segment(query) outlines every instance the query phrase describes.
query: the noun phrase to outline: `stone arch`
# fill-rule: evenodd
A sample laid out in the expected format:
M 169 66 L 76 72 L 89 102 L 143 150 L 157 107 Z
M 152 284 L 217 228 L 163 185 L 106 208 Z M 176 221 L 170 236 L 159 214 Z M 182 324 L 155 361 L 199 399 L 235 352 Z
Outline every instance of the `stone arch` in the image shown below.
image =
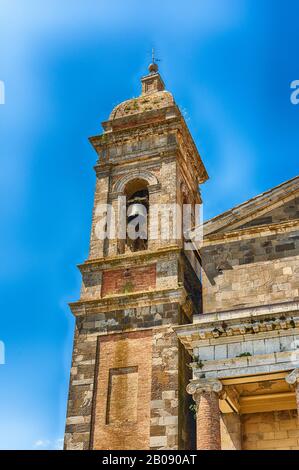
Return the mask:
M 129 182 L 133 180 L 138 179 L 146 181 L 148 184 L 149 188 L 152 186 L 159 185 L 159 182 L 156 176 L 152 173 L 145 170 L 135 170 L 133 171 L 132 171 L 128 174 L 120 178 L 115 184 L 113 188 L 113 193 L 115 193 L 119 194 L 124 193 L 126 187 Z

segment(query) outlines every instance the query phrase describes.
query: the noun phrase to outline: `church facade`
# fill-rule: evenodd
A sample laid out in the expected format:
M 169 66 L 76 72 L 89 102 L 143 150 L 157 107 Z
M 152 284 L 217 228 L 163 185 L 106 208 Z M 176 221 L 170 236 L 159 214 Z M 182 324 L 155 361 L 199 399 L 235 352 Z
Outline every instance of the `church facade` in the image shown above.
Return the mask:
M 203 231 L 192 218 L 192 232 L 170 231 L 165 238 L 163 216 L 157 216 L 146 236 L 128 237 L 117 222 L 124 212 L 126 221 L 132 222 L 137 214 L 146 220 L 156 207 L 196 207 L 202 203 L 199 188 L 209 177 L 183 117 L 171 94 L 166 90 L 156 64 L 150 64 L 148 75 L 141 79 L 142 90 L 140 96 L 117 105 L 103 124 L 104 133 L 89 139 L 98 155 L 89 257 L 79 268 L 82 275 L 81 299 L 69 305 L 76 320 L 64 447 L 71 450 L 198 449 L 299 449 L 298 407 L 299 403 L 299 248 L 299 176 L 205 223 Z M 183 223 L 173 212 L 171 218 L 173 226 Z M 106 208 L 104 226 L 102 208 Z M 141 212 L 141 206 L 147 209 L 146 215 Z

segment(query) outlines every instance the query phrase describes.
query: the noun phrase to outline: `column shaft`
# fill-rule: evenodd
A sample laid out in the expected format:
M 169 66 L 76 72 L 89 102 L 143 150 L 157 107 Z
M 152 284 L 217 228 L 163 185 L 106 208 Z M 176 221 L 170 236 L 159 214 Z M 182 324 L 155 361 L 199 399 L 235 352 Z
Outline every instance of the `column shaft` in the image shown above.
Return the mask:
M 221 450 L 220 422 L 220 415 L 218 394 L 213 391 L 202 391 L 198 404 L 197 417 L 197 450 Z

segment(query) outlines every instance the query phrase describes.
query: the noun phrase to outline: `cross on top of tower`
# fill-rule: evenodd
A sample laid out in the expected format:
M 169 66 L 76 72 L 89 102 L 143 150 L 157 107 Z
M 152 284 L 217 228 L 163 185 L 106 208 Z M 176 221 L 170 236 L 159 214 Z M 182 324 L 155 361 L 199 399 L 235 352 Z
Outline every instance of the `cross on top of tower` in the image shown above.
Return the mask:
M 158 71 L 158 66 L 157 62 L 160 60 L 155 57 L 155 52 L 153 47 L 152 50 L 152 61 L 148 68 L 148 69 L 150 73 L 157 73 Z

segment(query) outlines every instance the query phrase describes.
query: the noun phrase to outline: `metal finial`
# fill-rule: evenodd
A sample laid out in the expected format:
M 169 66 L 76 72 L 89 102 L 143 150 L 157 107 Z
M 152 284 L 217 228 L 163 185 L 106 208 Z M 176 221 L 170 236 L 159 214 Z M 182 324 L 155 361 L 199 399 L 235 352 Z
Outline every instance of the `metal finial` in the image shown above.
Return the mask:
M 152 48 L 152 63 L 155 63 L 155 57 L 154 48 Z
M 152 50 L 152 61 L 148 68 L 150 73 L 156 73 L 158 70 L 158 66 L 156 62 L 160 60 L 155 57 L 155 52 L 153 47 Z

